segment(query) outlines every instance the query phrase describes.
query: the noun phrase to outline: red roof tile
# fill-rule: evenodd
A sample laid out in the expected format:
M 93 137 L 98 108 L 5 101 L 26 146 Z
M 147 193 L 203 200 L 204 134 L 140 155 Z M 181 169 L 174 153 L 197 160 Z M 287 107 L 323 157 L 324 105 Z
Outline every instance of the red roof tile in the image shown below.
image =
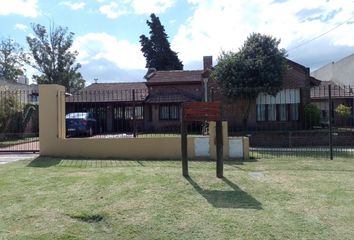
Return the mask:
M 150 76 L 147 80 L 147 84 L 154 83 L 171 83 L 200 82 L 202 81 L 202 76 L 203 70 L 175 70 L 173 71 L 157 71 Z

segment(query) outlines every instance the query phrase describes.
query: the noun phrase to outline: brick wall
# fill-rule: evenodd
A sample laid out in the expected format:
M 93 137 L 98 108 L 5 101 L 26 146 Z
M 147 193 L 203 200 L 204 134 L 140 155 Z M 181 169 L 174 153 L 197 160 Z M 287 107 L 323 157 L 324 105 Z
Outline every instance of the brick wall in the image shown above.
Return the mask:
M 250 147 L 283 147 L 287 148 L 302 147 L 327 147 L 329 143 L 329 136 L 327 131 L 306 131 L 282 132 L 267 131 L 263 132 L 253 132 L 249 134 L 250 143 Z M 336 132 L 333 137 L 333 146 L 343 147 L 346 146 L 352 146 L 354 141 L 354 132 Z M 240 133 L 234 133 L 237 135 L 244 135 L 245 133 L 238 132 Z

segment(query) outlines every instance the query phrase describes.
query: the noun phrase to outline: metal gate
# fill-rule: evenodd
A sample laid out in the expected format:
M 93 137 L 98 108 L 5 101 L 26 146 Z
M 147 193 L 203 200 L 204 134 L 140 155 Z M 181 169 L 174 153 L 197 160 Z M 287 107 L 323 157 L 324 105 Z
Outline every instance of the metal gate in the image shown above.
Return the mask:
M 0 153 L 5 152 L 39 152 L 39 115 L 38 98 L 39 96 L 37 87 L 23 84 L 9 84 L 0 86 Z

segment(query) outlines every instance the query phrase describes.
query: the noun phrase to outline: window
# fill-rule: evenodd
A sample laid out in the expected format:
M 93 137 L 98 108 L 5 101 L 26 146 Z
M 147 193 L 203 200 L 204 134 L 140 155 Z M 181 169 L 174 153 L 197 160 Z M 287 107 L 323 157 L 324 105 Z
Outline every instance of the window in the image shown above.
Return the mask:
M 142 120 L 144 117 L 143 110 L 143 106 L 136 106 L 135 109 L 135 118 L 138 120 Z
M 179 106 L 177 105 L 160 105 L 159 112 L 159 116 L 160 120 L 178 120 L 179 118 Z
M 160 109 L 159 114 L 160 112 L 159 116 L 160 114 L 160 120 L 169 120 L 169 106 L 160 106 Z
M 132 106 L 127 106 L 126 108 L 125 106 L 124 119 L 127 120 L 132 120 L 134 119 L 133 112 L 134 107 Z M 136 106 L 135 109 L 135 119 L 138 120 L 142 120 L 143 118 L 143 106 Z M 123 111 L 121 114 L 119 111 L 117 112 L 123 116 Z
M 277 120 L 276 105 L 277 104 L 268 104 L 268 119 L 266 120 L 271 121 L 275 121 Z
M 286 104 L 280 104 L 278 105 L 279 111 L 279 120 L 282 121 L 288 121 L 288 105 Z
M 171 105 L 169 111 L 170 109 L 170 119 L 177 120 L 179 119 L 179 107 L 176 105 Z
M 290 104 L 290 120 L 294 121 L 298 121 L 299 119 L 299 104 Z
M 123 107 L 115 107 L 114 110 L 114 119 L 123 119 Z
M 266 105 L 264 104 L 260 104 L 258 105 L 257 106 L 257 121 L 265 121 L 266 119 Z
M 30 101 L 33 103 L 38 103 L 39 101 L 39 96 L 37 95 L 32 94 L 30 97 Z
M 298 121 L 299 119 L 300 92 L 300 89 L 284 89 L 280 91 L 274 96 L 265 93 L 261 93 L 257 96 L 256 103 L 256 111 L 257 115 L 256 117 L 257 121 Z

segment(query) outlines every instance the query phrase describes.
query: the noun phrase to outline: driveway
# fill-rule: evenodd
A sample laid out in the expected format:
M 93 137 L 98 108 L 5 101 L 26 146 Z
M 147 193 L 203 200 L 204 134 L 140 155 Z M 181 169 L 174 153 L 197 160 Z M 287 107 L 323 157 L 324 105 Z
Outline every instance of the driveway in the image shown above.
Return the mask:
M 8 163 L 13 162 L 20 160 L 30 160 L 34 159 L 40 155 L 38 154 L 0 154 L 0 165 Z
M 3 151 L 29 151 L 27 152 L 39 151 L 39 141 L 33 141 L 31 142 L 21 143 L 8 146 L 2 147 L 0 147 L 0 150 Z

